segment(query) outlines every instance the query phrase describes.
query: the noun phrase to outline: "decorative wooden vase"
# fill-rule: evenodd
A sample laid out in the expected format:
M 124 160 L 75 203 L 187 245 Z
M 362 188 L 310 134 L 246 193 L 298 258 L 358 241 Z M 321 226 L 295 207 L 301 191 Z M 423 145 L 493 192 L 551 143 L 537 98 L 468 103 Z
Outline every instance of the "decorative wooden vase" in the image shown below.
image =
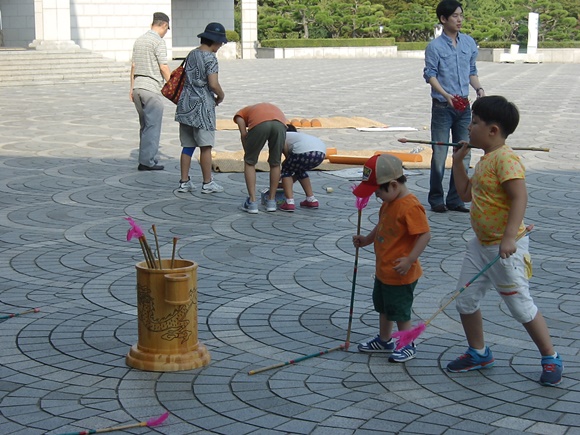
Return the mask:
M 175 259 L 172 269 L 170 260 L 161 260 L 162 269 L 149 269 L 145 261 L 136 265 L 137 277 L 138 339 L 138 343 L 132 346 L 126 357 L 126 364 L 131 367 L 148 371 L 177 371 L 197 368 L 210 364 L 211 357 L 205 346 L 198 342 L 197 295 L 197 264 L 189 260 Z

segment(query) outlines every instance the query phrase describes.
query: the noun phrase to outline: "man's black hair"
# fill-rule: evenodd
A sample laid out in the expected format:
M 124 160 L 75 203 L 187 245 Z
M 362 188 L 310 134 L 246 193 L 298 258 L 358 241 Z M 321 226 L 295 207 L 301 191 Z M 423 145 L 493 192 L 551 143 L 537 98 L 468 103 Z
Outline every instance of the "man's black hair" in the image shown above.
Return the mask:
M 499 127 L 504 138 L 506 138 L 515 131 L 519 123 L 519 112 L 517 106 L 501 96 L 486 96 L 476 100 L 472 106 L 472 114 L 475 115 L 487 124 L 497 124 Z
M 436 9 L 437 18 L 441 23 L 441 15 L 447 19 L 455 12 L 458 7 L 463 11 L 463 6 L 459 1 L 455 0 L 442 0 L 438 5 Z
M 295 126 L 291 124 L 286 124 L 287 132 L 297 132 L 297 130 Z

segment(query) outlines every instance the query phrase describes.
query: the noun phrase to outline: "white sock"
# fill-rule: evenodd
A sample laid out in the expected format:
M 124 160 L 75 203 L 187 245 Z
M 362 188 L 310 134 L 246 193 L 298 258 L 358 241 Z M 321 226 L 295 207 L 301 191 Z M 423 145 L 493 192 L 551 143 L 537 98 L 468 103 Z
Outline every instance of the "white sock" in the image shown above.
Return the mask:
M 485 356 L 486 352 L 486 347 L 485 347 L 481 349 L 474 349 L 478 355 L 479 354 L 481 356 Z
M 316 200 L 315 196 L 311 196 L 306 198 L 308 202 L 316 202 Z
M 296 204 L 295 203 L 295 202 L 293 198 L 286 198 L 286 203 L 290 205 Z

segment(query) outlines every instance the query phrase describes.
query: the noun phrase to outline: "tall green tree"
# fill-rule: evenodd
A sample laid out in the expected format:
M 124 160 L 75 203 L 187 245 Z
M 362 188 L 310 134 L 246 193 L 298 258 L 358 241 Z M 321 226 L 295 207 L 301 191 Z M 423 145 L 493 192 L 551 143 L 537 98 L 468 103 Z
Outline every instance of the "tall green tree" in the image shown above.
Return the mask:
M 382 25 L 384 35 L 393 36 L 402 41 L 426 41 L 432 38 L 434 26 L 439 22 L 434 12 L 439 0 L 258 0 L 258 39 L 289 38 L 329 38 L 378 37 Z M 576 40 L 580 38 L 580 28 L 578 24 L 580 16 L 580 0 L 463 0 L 465 20 L 463 30 L 479 41 L 526 42 L 527 38 L 529 12 L 536 12 L 540 15 L 539 40 Z M 242 0 L 233 0 L 238 4 Z
M 316 16 L 318 23 L 328 31 L 332 38 L 349 37 L 354 38 L 367 36 L 378 36 L 380 27 L 386 23 L 383 6 L 379 4 L 374 4 L 369 0 L 353 0 L 349 1 L 341 0 L 328 0 L 321 3 L 321 10 Z
M 411 7 L 397 14 L 393 19 L 389 20 L 389 30 L 396 40 L 412 42 L 417 41 L 427 41 L 433 35 L 435 26 L 438 22 L 434 20 L 435 15 L 434 10 L 430 7 L 425 7 L 418 5 L 412 5 Z

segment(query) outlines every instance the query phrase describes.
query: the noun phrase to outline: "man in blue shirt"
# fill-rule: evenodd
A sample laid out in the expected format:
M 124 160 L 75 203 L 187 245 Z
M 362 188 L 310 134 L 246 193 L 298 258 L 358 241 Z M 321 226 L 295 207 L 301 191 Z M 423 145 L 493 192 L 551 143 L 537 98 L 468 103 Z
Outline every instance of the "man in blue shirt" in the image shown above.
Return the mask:
M 473 38 L 460 32 L 463 20 L 462 4 L 455 0 L 442 0 L 436 8 L 437 17 L 443 28 L 442 34 L 429 43 L 425 53 L 425 66 L 423 75 L 427 83 L 431 84 L 432 109 L 431 130 L 431 140 L 438 142 L 449 142 L 450 132 L 451 131 L 453 142 L 469 141 L 468 126 L 471 121 L 471 111 L 468 99 L 470 85 L 474 88 L 478 99 L 486 94 L 481 86 L 477 75 L 476 60 L 478 53 L 477 46 Z M 452 174 L 451 174 L 447 198 L 444 197 L 443 180 L 448 150 L 448 146 L 432 145 L 433 152 L 431 162 L 430 187 L 428 198 L 432 211 L 441 213 L 449 210 L 463 212 L 469 212 L 464 203 L 458 196 Z M 470 161 L 469 152 L 463 161 L 467 171 Z

